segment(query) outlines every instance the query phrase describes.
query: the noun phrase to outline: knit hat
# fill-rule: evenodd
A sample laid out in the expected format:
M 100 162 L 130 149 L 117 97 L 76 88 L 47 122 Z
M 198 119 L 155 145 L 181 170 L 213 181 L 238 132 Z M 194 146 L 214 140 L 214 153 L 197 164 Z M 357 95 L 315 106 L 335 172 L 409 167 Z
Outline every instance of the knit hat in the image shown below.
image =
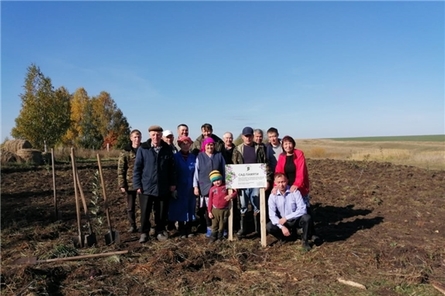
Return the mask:
M 222 180 L 222 176 L 220 172 L 218 170 L 214 170 L 210 172 L 209 176 L 212 183 L 215 181 L 220 180 Z
M 208 137 L 204 139 L 202 143 L 201 150 L 201 151 L 205 151 L 205 147 L 206 145 L 211 143 L 215 143 L 216 142 L 212 139 L 214 138 Z

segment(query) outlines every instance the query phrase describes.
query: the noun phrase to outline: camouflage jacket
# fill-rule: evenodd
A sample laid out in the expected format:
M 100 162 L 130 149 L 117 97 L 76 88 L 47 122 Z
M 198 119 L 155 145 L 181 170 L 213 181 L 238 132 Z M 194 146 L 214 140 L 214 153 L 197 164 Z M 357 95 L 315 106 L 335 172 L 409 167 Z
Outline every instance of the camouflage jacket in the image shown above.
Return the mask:
M 255 147 L 256 161 L 256 163 L 264 163 L 266 164 L 267 176 L 267 181 L 272 183 L 273 179 L 273 173 L 270 169 L 269 163 L 267 157 L 265 145 L 259 145 L 255 143 L 254 142 Z M 234 148 L 232 159 L 233 164 L 244 164 L 243 152 L 244 150 L 244 144 L 242 143 Z
M 193 154 L 197 155 L 201 150 L 202 143 L 204 139 L 203 135 L 200 135 L 194 142 L 191 147 L 190 150 Z M 215 151 L 220 152 L 221 152 L 224 147 L 224 143 L 223 140 L 216 135 L 212 133 L 211 137 L 215 142 Z
M 131 145 L 127 145 L 121 152 L 119 157 L 118 164 L 118 188 L 124 188 L 131 191 L 136 189 L 133 188 L 133 175 L 134 167 L 136 156 L 136 151 L 133 151 Z

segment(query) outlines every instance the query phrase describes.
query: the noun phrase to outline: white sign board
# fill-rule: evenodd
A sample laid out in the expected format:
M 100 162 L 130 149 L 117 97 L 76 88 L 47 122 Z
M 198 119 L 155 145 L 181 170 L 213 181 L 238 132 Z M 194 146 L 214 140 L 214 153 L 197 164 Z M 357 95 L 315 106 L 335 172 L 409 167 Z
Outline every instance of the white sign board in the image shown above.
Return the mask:
M 240 164 L 226 165 L 225 168 L 226 184 L 227 188 L 235 189 L 250 188 L 265 188 L 267 185 L 267 177 L 266 164 L 260 163 L 254 164 Z

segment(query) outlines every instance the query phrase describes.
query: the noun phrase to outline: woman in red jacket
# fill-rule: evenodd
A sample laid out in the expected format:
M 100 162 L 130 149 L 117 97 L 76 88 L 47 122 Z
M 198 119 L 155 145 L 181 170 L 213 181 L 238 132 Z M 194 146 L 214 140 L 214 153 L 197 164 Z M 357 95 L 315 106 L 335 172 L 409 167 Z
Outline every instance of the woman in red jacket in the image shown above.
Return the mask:
M 303 151 L 295 149 L 295 142 L 293 138 L 289 136 L 285 136 L 282 140 L 283 153 L 279 155 L 278 161 L 276 166 L 275 173 L 281 173 L 285 174 L 288 180 L 288 184 L 290 187 L 290 191 L 293 192 L 299 190 L 303 198 L 309 207 L 309 179 L 308 172 L 304 155 Z
M 275 173 L 282 173 L 287 177 L 291 192 L 299 190 L 307 207 L 307 213 L 312 216 L 313 216 L 310 205 L 309 198 L 309 177 L 305 157 L 303 151 L 295 148 L 295 141 L 291 136 L 286 136 L 281 140 L 283 151 L 279 156 L 275 171 Z M 320 238 L 315 233 L 314 225 L 312 224 L 310 231 L 312 235 L 312 239 L 317 245 L 320 241 Z M 276 190 L 275 185 L 273 190 Z

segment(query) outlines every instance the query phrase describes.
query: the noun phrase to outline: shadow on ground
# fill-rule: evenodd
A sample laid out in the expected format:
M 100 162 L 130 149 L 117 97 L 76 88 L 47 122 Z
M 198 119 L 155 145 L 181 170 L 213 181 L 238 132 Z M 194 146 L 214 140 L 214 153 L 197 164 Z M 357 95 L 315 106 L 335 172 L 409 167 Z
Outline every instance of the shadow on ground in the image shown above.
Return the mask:
M 354 209 L 354 205 L 348 205 L 344 207 L 330 206 L 322 206 L 318 202 L 317 204 L 312 205 L 313 220 L 314 219 L 316 231 L 323 239 L 323 241 L 328 242 L 342 241 L 347 239 L 360 230 L 369 229 L 381 223 L 384 219 L 383 217 L 363 218 L 357 218 L 352 221 L 343 222 L 344 220 L 358 216 L 365 216 L 371 213 L 373 210 L 365 209 Z

